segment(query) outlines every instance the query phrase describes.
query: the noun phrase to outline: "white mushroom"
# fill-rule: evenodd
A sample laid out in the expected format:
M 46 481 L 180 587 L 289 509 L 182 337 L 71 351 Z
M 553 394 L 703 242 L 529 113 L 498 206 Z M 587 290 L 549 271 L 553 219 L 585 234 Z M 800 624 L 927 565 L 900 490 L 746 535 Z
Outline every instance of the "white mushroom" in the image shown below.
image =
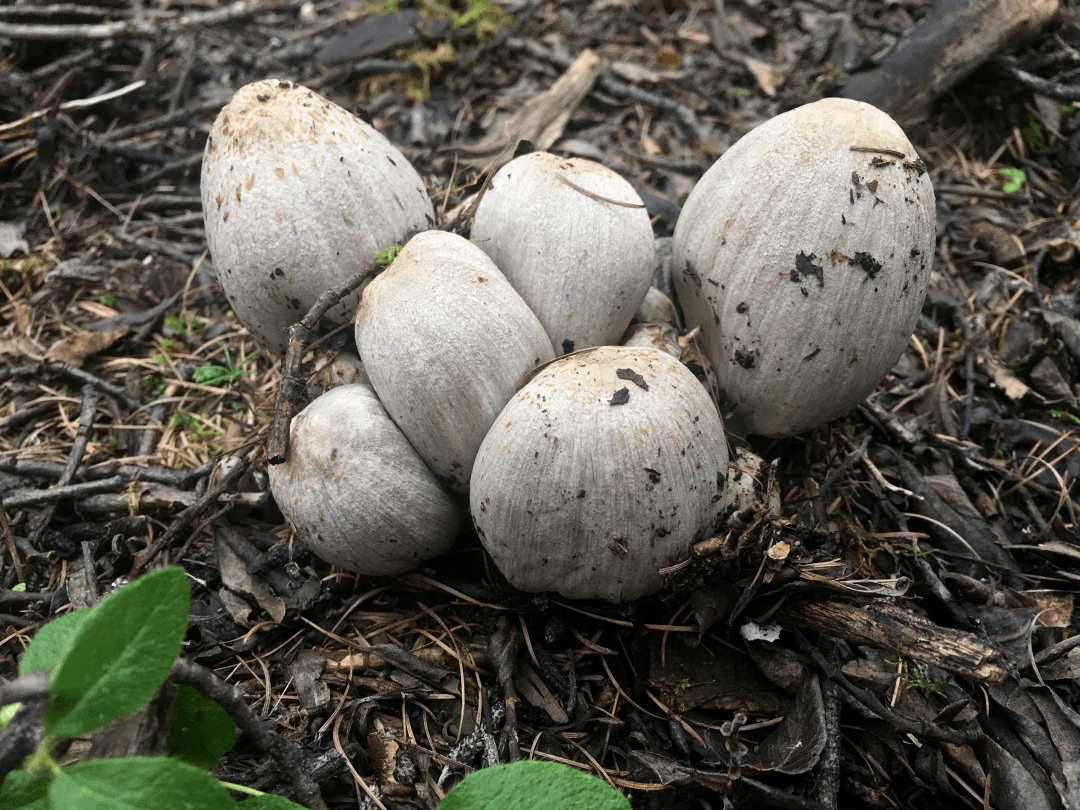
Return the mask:
M 687 326 L 701 325 L 701 339 L 719 381 L 726 425 L 735 435 L 783 436 L 814 428 L 846 413 L 867 396 L 896 362 L 910 338 L 924 298 L 933 261 L 935 233 L 935 198 L 927 172 L 900 127 L 886 114 L 863 102 L 826 98 L 774 118 L 744 136 L 711 167 L 687 199 L 675 231 L 671 268 Z
M 655 251 L 651 223 L 638 194 L 626 180 L 600 164 L 580 158 L 563 158 L 539 151 L 516 158 L 500 169 L 476 210 L 470 237 L 490 256 L 537 315 L 558 353 L 617 343 L 650 287 Z
M 538 364 L 553 359 L 554 352 L 542 325 L 492 261 L 478 248 L 461 237 L 442 231 L 429 231 L 412 238 L 389 267 L 367 287 L 357 313 L 355 336 L 365 369 L 385 408 L 441 481 L 459 491 L 466 492 L 477 449 L 495 417 L 511 397 L 518 379 Z
M 302 318 L 320 294 L 372 263 L 374 254 L 403 239 L 407 233 L 430 227 L 435 218 L 423 181 L 399 150 L 371 126 L 311 90 L 287 81 L 269 80 L 249 84 L 239 90 L 217 116 L 207 142 L 202 166 L 201 195 L 207 240 L 217 276 L 238 319 L 269 352 L 282 353 L 286 345 L 285 328 Z M 356 293 L 327 313 L 328 322 L 348 323 L 357 305 Z
M 333 564 L 366 575 L 390 575 L 404 572 L 450 548 L 459 529 L 459 516 L 449 496 L 381 406 L 373 390 L 368 385 L 342 385 L 315 400 L 293 419 L 290 429 L 291 451 L 287 462 L 270 468 L 270 488 L 278 505 L 299 536 L 318 556 Z
M 623 603 L 655 592 L 663 585 L 660 569 L 684 559 L 691 544 L 708 536 L 723 510 L 728 461 L 725 433 L 715 405 L 697 379 L 674 357 L 653 348 L 599 347 L 561 357 L 538 372 L 506 405 L 485 438 L 473 468 L 469 508 L 479 536 L 500 570 L 515 587 L 531 592 L 556 591 L 569 598 L 598 598 Z

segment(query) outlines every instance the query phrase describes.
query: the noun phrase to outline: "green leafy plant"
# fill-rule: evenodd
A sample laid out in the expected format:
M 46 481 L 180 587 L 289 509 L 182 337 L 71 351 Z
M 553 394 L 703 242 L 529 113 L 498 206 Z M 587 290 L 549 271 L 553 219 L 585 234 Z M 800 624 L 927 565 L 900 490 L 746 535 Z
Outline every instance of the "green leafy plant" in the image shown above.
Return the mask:
M 177 411 L 170 416 L 169 424 L 185 431 L 191 438 L 199 440 L 216 438 L 222 435 L 221 431 L 204 423 L 201 418 L 193 414 L 182 411 Z
M 253 374 L 255 370 L 246 370 L 242 367 L 259 353 L 257 349 L 250 353 L 234 366 L 231 359 L 227 346 L 224 351 L 226 364 L 224 366 L 213 364 L 202 366 L 195 369 L 193 376 L 194 383 L 211 386 L 224 384 L 229 388 L 238 381 L 243 374 Z
M 136 712 L 161 688 L 176 660 L 187 625 L 189 594 L 186 576 L 181 568 L 169 567 L 145 575 L 102 600 L 98 605 L 63 615 L 41 628 L 28 647 L 19 666 L 20 677 L 41 671 L 48 674 L 48 695 L 42 716 L 45 740 L 37 751 L 26 759 L 23 769 L 9 773 L 0 786 L 0 807 L 10 810 L 93 810 L 159 807 L 195 807 L 217 810 L 241 806 L 229 793 L 229 788 L 256 796 L 242 803 L 247 810 L 300 810 L 299 804 L 219 781 L 209 772 L 236 741 L 230 716 L 191 687 L 178 687 L 169 733 L 168 756 L 94 760 L 61 765 L 51 756 L 54 745 L 60 739 L 90 734 L 115 719 Z M 10 721 L 14 714 L 5 706 L 4 719 Z
M 1026 174 L 1023 170 L 1016 168 L 1006 168 L 995 171 L 999 179 L 1003 181 L 1002 191 L 1009 194 L 1019 191 L 1026 179 Z
M 448 793 L 436 810 L 504 810 L 509 807 L 519 810 L 548 810 L 553 807 L 562 810 L 629 810 L 630 804 L 626 798 L 603 780 L 560 763 L 534 760 L 523 760 L 514 763 L 486 768 L 472 773 Z
M 100 295 L 99 299 L 99 303 L 103 305 L 111 308 L 115 308 L 116 300 L 116 296 L 110 293 Z

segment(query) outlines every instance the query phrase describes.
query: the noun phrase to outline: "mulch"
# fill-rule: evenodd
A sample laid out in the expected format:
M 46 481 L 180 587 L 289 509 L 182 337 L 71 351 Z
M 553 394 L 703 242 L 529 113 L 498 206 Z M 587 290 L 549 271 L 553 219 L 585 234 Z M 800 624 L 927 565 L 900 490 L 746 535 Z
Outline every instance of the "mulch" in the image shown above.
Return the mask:
M 55 614 L 85 606 L 150 566 L 182 564 L 192 586 L 191 624 L 183 654 L 237 687 L 266 728 L 298 743 L 329 806 L 428 808 L 472 769 L 525 756 L 561 761 L 594 773 L 629 795 L 634 807 L 1080 807 L 1080 646 L 1073 598 L 1080 582 L 1080 400 L 1080 16 L 1068 1 L 1047 30 L 942 96 L 927 119 L 908 129 L 938 193 L 938 249 L 930 290 L 909 349 L 872 396 L 845 418 L 798 438 L 753 441 L 783 502 L 780 517 L 745 513 L 696 549 L 662 594 L 620 607 L 517 592 L 502 579 L 473 535 L 411 574 L 374 581 L 328 566 L 295 540 L 267 491 L 266 442 L 281 380 L 281 362 L 261 352 L 227 308 L 206 250 L 198 185 L 202 152 L 213 117 L 238 86 L 271 76 L 299 81 L 371 121 L 412 159 L 444 215 L 479 188 L 486 164 L 510 157 L 519 141 L 604 162 L 640 188 L 660 239 L 671 235 L 680 202 L 716 157 L 758 122 L 842 88 L 846 77 L 882 58 L 932 5 L 922 1 L 876 2 L 507 2 L 504 12 L 460 16 L 479 4 L 456 4 L 440 17 L 331 0 L 166 1 L 0 7 L 0 572 L 0 676 L 10 679 L 33 632 Z M 222 763 L 222 779 L 295 797 L 281 770 L 246 733 Z M 320 345 L 339 352 L 349 339 L 341 332 Z

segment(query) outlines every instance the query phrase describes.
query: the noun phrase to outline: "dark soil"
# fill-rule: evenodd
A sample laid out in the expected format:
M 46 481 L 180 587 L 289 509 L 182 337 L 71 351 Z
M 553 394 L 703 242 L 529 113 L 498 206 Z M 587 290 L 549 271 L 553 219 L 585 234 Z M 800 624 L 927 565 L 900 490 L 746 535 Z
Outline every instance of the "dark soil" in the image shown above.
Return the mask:
M 795 438 L 749 442 L 774 468 L 782 516 L 739 515 L 655 596 L 621 608 L 517 592 L 505 583 L 473 536 L 412 574 L 374 581 L 325 565 L 296 540 L 267 492 L 265 445 L 282 369 L 230 315 L 207 253 L 198 186 L 203 147 L 214 116 L 238 86 L 267 77 L 296 80 L 371 121 L 412 159 L 443 213 L 478 189 L 487 160 L 518 145 L 500 140 L 510 114 L 549 87 L 586 48 L 603 57 L 601 73 L 547 148 L 603 162 L 639 187 L 660 238 L 670 235 L 681 203 L 711 162 L 757 123 L 843 88 L 848 75 L 872 67 L 933 4 L 923 1 L 586 2 L 510 0 L 506 15 L 408 15 L 357 29 L 381 10 L 345 0 L 155 0 L 0 8 L 0 622 L 0 677 L 11 679 L 33 632 L 56 614 L 88 604 L 146 568 L 178 563 L 189 573 L 193 609 L 184 654 L 236 686 L 269 729 L 299 743 L 329 806 L 431 807 L 471 769 L 528 756 L 567 762 L 606 778 L 642 809 L 750 806 L 1080 808 L 1080 622 L 1076 615 L 1080 454 L 1080 19 L 1071 0 L 1040 35 L 986 63 L 907 130 L 937 188 L 938 247 L 931 287 L 914 338 L 895 369 L 862 406 L 831 425 Z M 282 770 L 245 734 L 222 762 L 221 779 L 296 797 Z M 195 371 L 220 365 L 220 377 L 198 384 Z M 1008 191 L 1006 169 L 1022 170 L 1022 184 Z M 348 349 L 343 332 L 321 346 Z

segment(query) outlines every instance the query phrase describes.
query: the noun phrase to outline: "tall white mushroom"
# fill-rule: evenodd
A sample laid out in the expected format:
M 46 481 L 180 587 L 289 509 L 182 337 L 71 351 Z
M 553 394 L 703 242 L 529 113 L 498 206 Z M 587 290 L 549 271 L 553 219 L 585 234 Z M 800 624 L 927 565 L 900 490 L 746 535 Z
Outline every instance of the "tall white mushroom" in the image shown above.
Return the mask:
M 309 89 L 288 81 L 266 80 L 243 86 L 219 114 L 208 138 L 202 165 L 201 194 L 207 240 L 217 276 L 238 319 L 268 352 L 284 352 L 287 327 L 301 319 L 322 293 L 372 263 L 375 253 L 403 240 L 407 233 L 427 228 L 434 223 L 433 207 L 422 180 L 400 151 L 373 127 Z M 347 323 L 355 311 L 358 294 L 352 294 L 327 313 L 328 322 Z
M 708 170 L 686 201 L 675 230 L 670 267 L 688 328 L 701 325 L 701 339 L 720 385 L 726 426 L 736 435 L 787 436 L 819 426 L 846 413 L 867 396 L 898 360 L 911 336 L 926 292 L 935 252 L 935 199 L 930 177 L 901 128 L 886 114 L 865 103 L 842 99 L 825 99 L 778 116 L 745 135 Z
M 447 486 L 466 492 L 477 449 L 495 417 L 511 397 L 518 379 L 538 364 L 554 358 L 553 349 L 540 322 L 490 259 L 468 240 L 445 231 L 427 231 L 410 240 L 387 270 L 371 282 L 364 294 L 356 316 L 355 336 L 367 373 L 384 406 L 427 463 Z

